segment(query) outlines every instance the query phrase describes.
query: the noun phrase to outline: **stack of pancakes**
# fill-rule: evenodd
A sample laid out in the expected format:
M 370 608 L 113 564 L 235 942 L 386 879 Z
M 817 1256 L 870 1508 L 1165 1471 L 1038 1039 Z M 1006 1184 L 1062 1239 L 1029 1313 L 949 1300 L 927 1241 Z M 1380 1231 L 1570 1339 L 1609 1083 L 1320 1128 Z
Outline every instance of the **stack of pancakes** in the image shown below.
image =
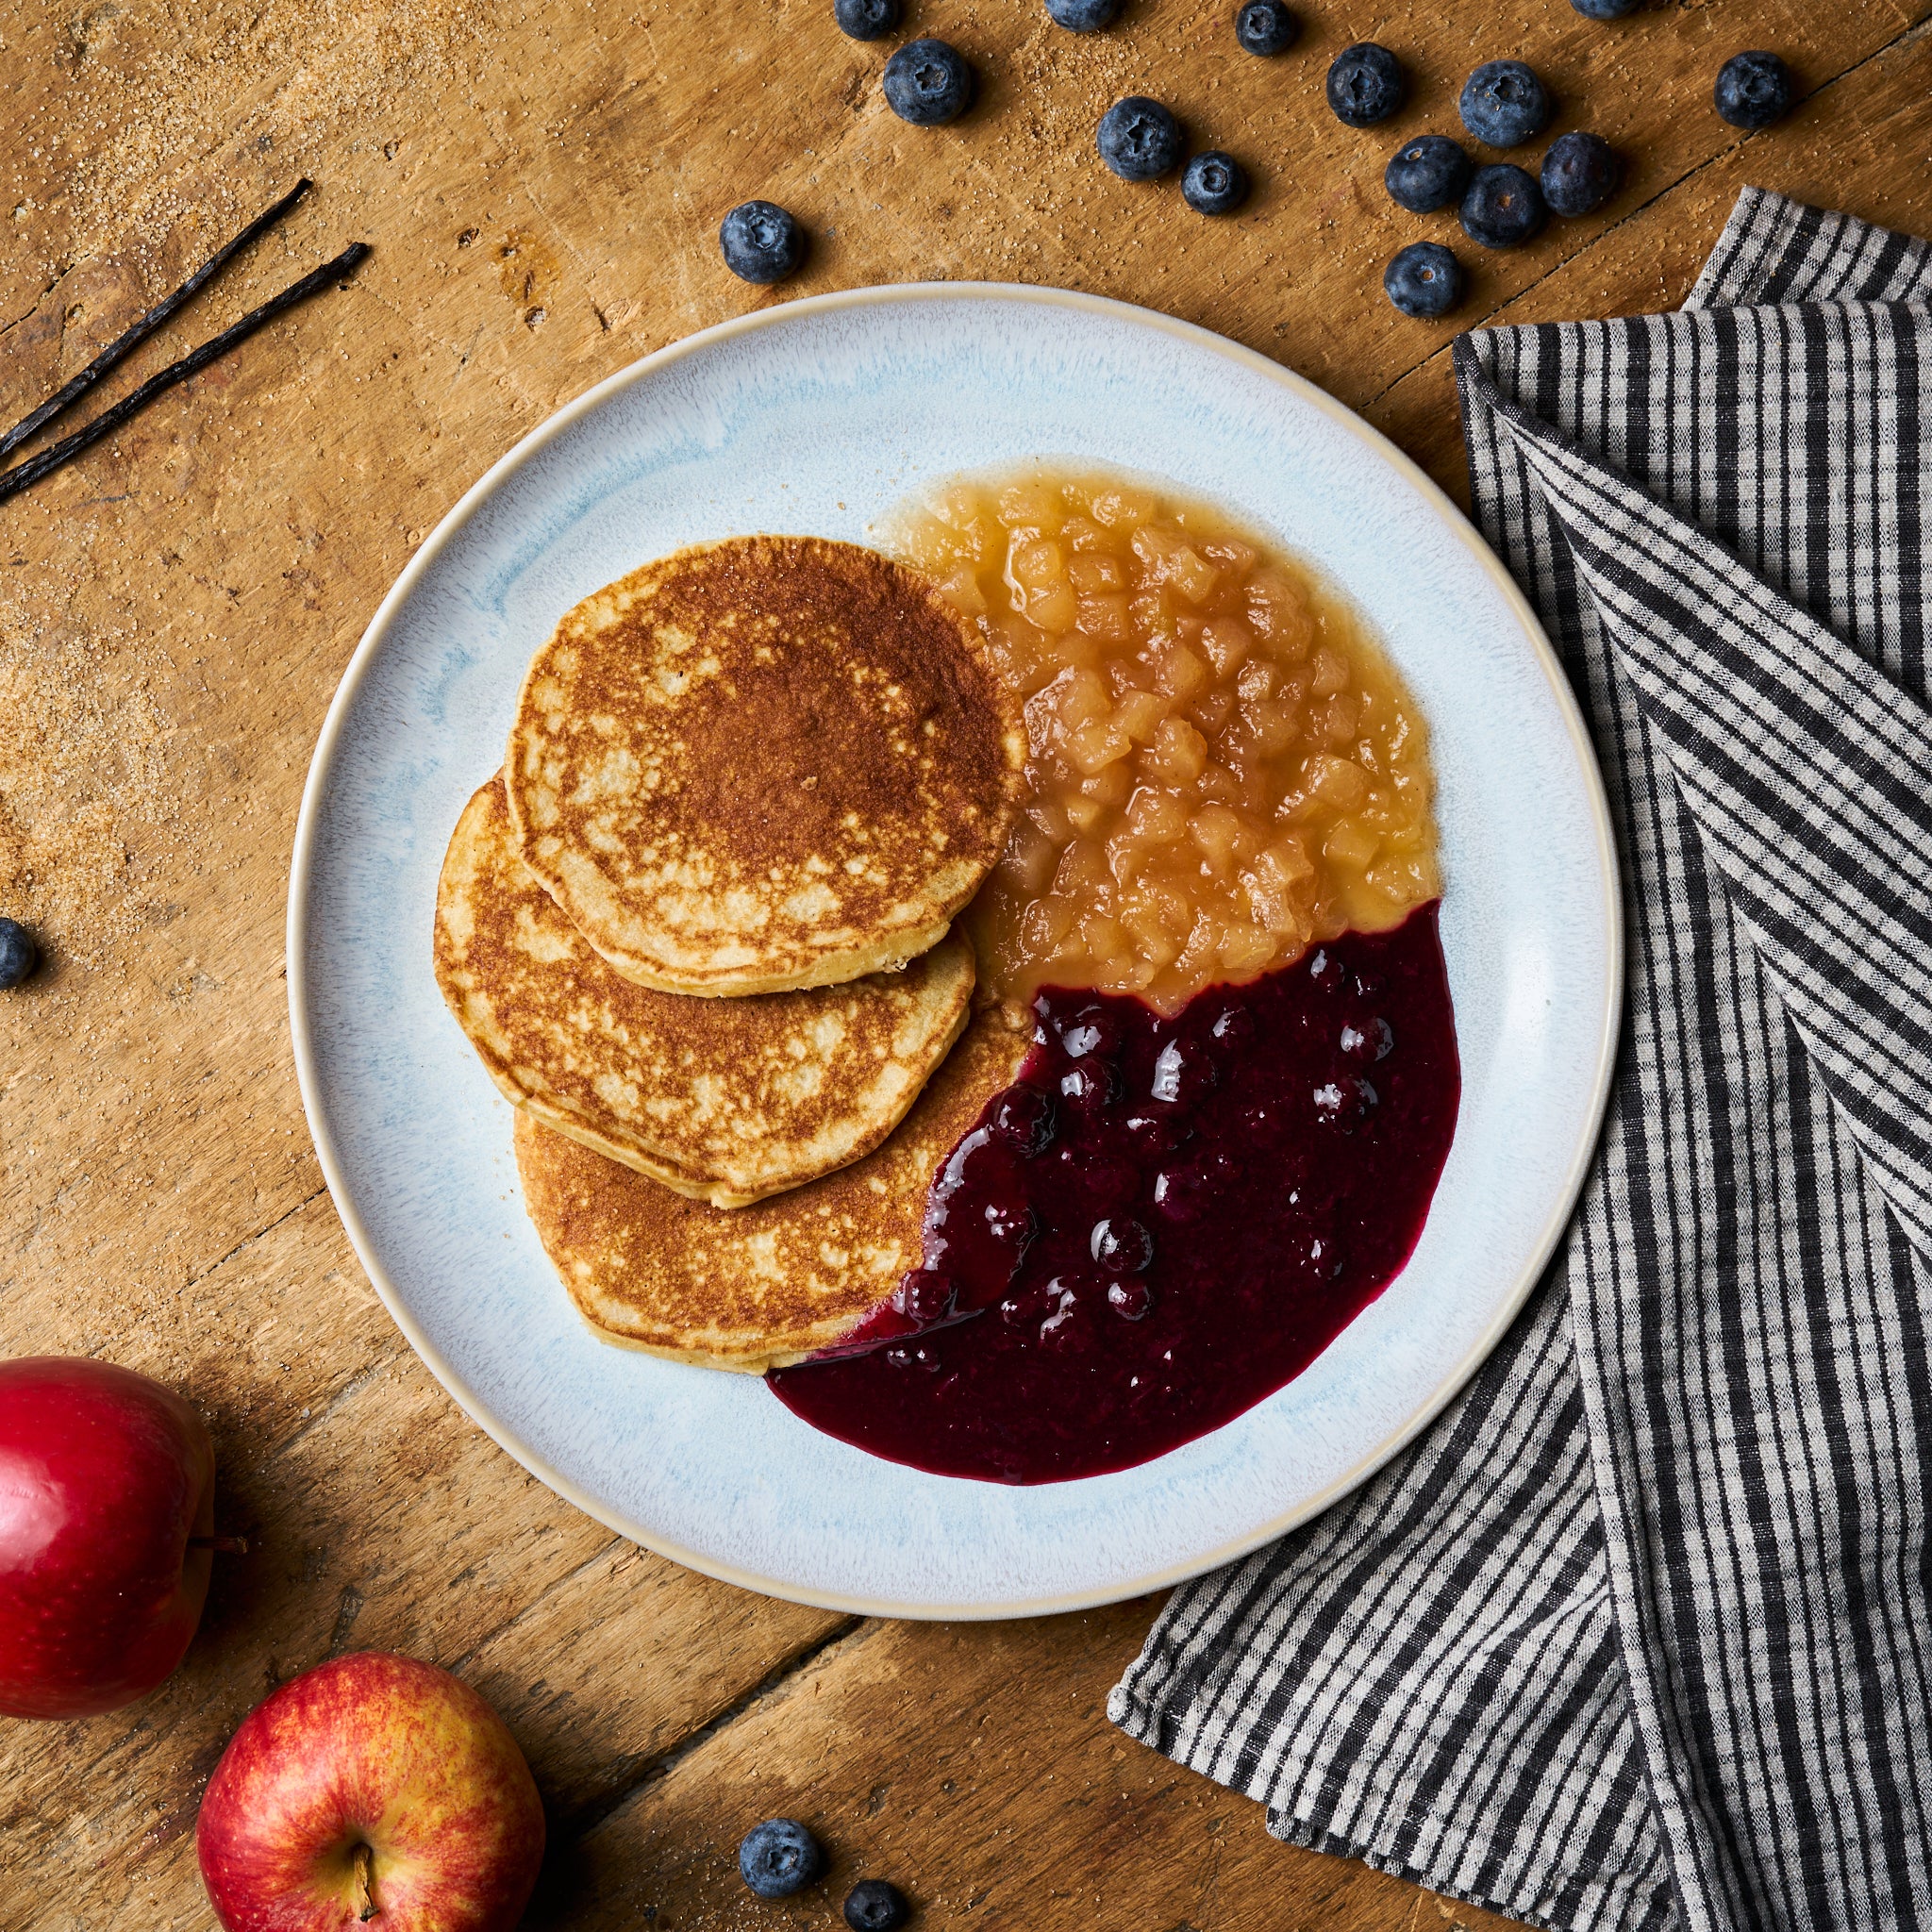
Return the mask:
M 1015 1070 L 1024 1044 L 991 1015 L 974 1022 L 974 955 L 952 923 L 1001 853 L 1019 798 L 1024 738 L 966 622 L 924 579 L 867 550 L 819 540 L 755 537 L 688 549 L 631 574 L 573 608 L 531 661 L 501 772 L 475 791 L 456 827 L 439 883 L 434 961 L 444 998 L 516 1115 L 515 1149 L 527 1209 L 576 1307 L 604 1338 L 716 1366 L 762 1372 L 836 1342 L 918 1265 L 925 1190 L 948 1152 Z

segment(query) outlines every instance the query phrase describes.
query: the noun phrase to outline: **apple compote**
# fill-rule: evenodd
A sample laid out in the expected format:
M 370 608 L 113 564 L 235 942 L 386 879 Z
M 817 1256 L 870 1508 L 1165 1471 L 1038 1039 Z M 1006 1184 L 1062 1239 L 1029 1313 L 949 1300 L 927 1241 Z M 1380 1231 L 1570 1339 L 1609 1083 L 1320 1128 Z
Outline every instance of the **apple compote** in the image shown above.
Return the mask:
M 894 525 L 888 543 L 979 623 L 999 673 L 1024 700 L 1029 751 L 1026 807 L 1004 857 L 967 913 L 986 986 L 1019 1016 L 1042 983 L 1134 994 L 1170 1015 L 1208 983 L 1251 980 L 1346 930 L 1385 931 L 1439 892 L 1426 731 L 1414 702 L 1352 611 L 1306 570 L 1213 511 L 1126 476 L 1038 471 L 994 480 L 963 479 L 937 491 Z

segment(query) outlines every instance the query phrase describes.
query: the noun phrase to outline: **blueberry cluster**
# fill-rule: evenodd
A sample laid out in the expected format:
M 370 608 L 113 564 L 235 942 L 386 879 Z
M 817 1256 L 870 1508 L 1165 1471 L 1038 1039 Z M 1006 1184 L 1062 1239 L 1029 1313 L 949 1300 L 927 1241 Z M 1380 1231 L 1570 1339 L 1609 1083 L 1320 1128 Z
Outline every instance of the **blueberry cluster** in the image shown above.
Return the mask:
M 1103 163 L 1121 179 L 1138 184 L 1170 175 L 1179 163 L 1186 143 L 1182 128 L 1171 110 L 1158 101 L 1139 95 L 1120 99 L 1102 116 L 1096 131 L 1096 147 Z M 1241 162 L 1226 152 L 1212 150 L 1196 155 L 1188 164 L 1182 178 L 1182 192 L 1189 205 L 1203 215 L 1233 213 L 1246 198 L 1250 184 Z
M 1538 175 L 1509 161 L 1478 165 L 1457 141 L 1433 133 L 1413 138 L 1395 153 L 1385 169 L 1385 187 L 1398 206 L 1417 214 L 1454 207 L 1468 238 L 1485 247 L 1500 249 L 1524 245 L 1541 232 L 1551 212 L 1570 219 L 1591 213 L 1614 192 L 1621 173 L 1615 151 L 1596 134 L 1577 132 L 1560 136 L 1548 149 Z M 1554 103 L 1540 76 L 1522 60 L 1505 59 L 1483 62 L 1467 78 L 1457 103 L 1466 134 L 1491 148 L 1514 148 L 1541 136 L 1552 118 Z M 1445 314 L 1461 300 L 1464 274 L 1453 252 L 1439 242 L 1419 242 L 1400 250 L 1385 272 L 1384 288 L 1391 303 L 1404 314 L 1430 320 Z M 1337 67 L 1368 50 L 1356 47 L 1338 58 Z M 1391 92 L 1398 103 L 1402 93 L 1398 71 Z M 1331 73 L 1331 102 L 1337 87 Z
M 774 1900 L 791 1897 L 817 1880 L 826 1868 L 823 1848 L 808 1827 L 796 1820 L 776 1817 L 754 1826 L 740 1844 L 739 1868 L 745 1885 L 760 1899 Z M 911 1918 L 911 1907 L 898 1888 L 886 1880 L 865 1879 L 854 1886 L 843 1903 L 842 1917 L 853 1932 L 896 1932 Z
M 1618 156 L 1602 136 L 1579 130 L 1559 136 L 1547 149 L 1537 175 L 1510 161 L 1478 165 L 1457 141 L 1433 133 L 1412 139 L 1389 162 L 1383 178 L 1391 199 L 1407 211 L 1425 214 L 1455 206 L 1465 235 L 1483 247 L 1507 250 L 1541 235 L 1551 214 L 1573 220 L 1596 210 L 1616 192 L 1622 172 Z M 1486 60 L 1470 74 L 1457 97 L 1458 115 L 1469 137 L 1493 149 L 1511 149 L 1541 137 L 1552 119 L 1554 102 L 1539 75 L 1521 59 Z M 893 113 L 915 126 L 943 126 L 969 110 L 977 93 L 977 75 L 968 58 L 943 40 L 921 37 L 897 49 L 885 63 L 881 90 Z M 1180 167 L 1187 144 L 1181 125 L 1168 106 L 1145 95 L 1117 100 L 1100 119 L 1095 139 L 1100 160 L 1119 178 L 1135 184 L 1162 178 Z M 749 201 L 729 211 L 719 234 L 725 265 L 746 281 L 771 285 L 798 270 L 808 240 L 793 215 L 768 201 Z M 1398 55 L 1375 42 L 1347 46 L 1329 66 L 1324 90 L 1331 110 L 1348 127 L 1373 127 L 1399 112 L 1408 95 L 1408 79 Z M 1712 102 L 1723 120 L 1748 131 L 1768 126 L 1790 110 L 1793 76 L 1775 53 L 1753 50 L 1728 59 L 1716 78 Z M 1384 291 L 1403 314 L 1439 318 L 1460 302 L 1464 274 L 1453 251 L 1438 242 L 1419 242 L 1400 250 L 1385 270 Z M 1232 213 L 1248 198 L 1249 176 L 1234 155 L 1210 149 L 1188 161 L 1180 185 L 1189 207 L 1208 217 Z M 1283 0 L 1243 0 L 1233 18 L 1237 43 L 1257 58 L 1278 57 L 1299 39 L 1300 22 Z M 851 39 L 871 42 L 898 30 L 904 0 L 832 0 L 836 24 Z M 1087 36 L 1113 25 L 1124 0 L 1042 0 L 1048 18 L 1064 30 Z M 1643 0 L 1571 0 L 1576 13 L 1606 23 L 1633 13 Z

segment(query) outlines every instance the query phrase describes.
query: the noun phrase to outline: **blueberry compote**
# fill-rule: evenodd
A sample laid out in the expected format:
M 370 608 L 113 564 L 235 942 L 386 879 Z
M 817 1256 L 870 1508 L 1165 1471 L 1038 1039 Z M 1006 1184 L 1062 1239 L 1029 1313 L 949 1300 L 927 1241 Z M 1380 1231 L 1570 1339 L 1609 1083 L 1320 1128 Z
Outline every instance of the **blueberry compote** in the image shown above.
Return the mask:
M 838 1352 L 769 1375 L 774 1393 L 805 1421 L 884 1457 L 941 1474 L 1019 1483 L 1059 1481 L 1135 1465 L 1222 1424 L 1298 1374 L 1401 1269 L 1418 1238 L 1455 1129 L 1460 1077 L 1434 904 L 1386 934 L 1347 934 L 1248 986 L 1208 988 L 1170 1020 L 1132 998 L 1046 988 L 1035 998 L 1036 1040 L 1015 1084 L 992 1099 L 929 1191 L 921 1266 Z

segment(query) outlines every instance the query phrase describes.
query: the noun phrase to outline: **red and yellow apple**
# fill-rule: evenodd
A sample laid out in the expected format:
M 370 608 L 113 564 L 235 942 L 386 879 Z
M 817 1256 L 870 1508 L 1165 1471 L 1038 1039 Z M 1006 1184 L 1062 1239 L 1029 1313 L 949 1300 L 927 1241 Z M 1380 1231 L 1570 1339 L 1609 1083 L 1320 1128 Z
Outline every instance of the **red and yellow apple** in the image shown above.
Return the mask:
M 541 1804 L 526 1763 L 501 1719 L 475 1690 L 436 1666 L 400 1656 L 371 1651 L 321 1663 L 277 1689 L 244 1720 L 214 1772 L 203 1800 L 196 1834 L 201 1872 L 221 1924 L 230 1932 L 327 1932 L 366 1924 L 382 1932 L 510 1932 L 534 1889 L 546 1838 Z
M 198 1625 L 209 1584 L 215 1455 L 207 1429 L 194 1410 L 176 1393 L 137 1372 L 89 1358 L 25 1357 L 0 1363 L 0 1715 L 67 1720 L 110 1710 L 149 1693 L 177 1666 Z

